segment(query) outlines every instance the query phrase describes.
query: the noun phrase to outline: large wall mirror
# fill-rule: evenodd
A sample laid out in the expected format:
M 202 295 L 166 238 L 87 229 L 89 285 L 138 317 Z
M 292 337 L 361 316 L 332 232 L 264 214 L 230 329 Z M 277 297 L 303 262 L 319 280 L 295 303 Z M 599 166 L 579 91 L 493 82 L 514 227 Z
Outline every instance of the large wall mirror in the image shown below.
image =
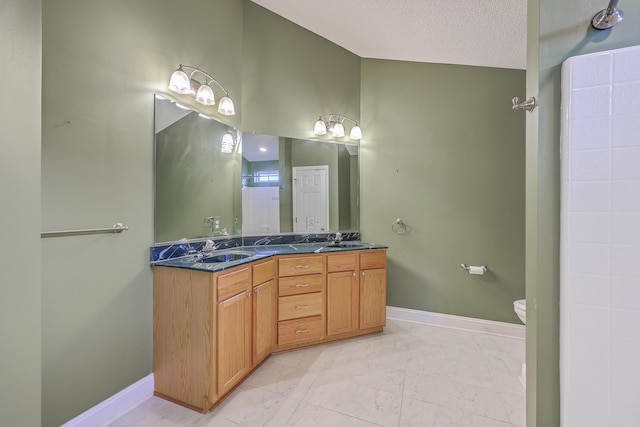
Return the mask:
M 357 146 L 323 141 L 315 141 L 249 133 L 240 134 L 231 127 L 178 106 L 172 101 L 156 96 L 155 103 L 155 242 L 173 241 L 183 238 L 196 238 L 225 235 L 255 235 L 289 233 L 315 233 L 359 230 L 359 159 Z M 222 141 L 226 133 L 233 138 L 234 144 L 230 151 Z

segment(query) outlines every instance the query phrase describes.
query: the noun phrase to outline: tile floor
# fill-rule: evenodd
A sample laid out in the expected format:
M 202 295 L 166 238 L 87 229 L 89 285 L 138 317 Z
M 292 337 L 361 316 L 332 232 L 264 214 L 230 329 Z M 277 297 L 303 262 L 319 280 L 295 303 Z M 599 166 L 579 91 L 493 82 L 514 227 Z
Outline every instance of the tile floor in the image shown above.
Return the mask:
M 524 340 L 389 319 L 385 332 L 339 342 L 273 355 L 211 413 L 203 415 L 156 397 L 151 398 L 113 422 L 108 427 L 147 427 L 184 426 L 195 427 L 320 426 L 324 427 L 355 426 L 488 427 L 525 427 L 525 391 L 518 378 L 525 351 Z

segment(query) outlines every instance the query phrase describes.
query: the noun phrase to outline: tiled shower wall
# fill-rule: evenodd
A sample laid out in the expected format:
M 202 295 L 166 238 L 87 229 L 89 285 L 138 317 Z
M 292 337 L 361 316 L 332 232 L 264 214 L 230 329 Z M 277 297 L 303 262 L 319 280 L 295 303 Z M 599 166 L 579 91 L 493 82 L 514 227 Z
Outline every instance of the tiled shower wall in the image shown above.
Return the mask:
M 562 170 L 560 339 L 561 413 L 563 427 L 611 427 L 640 425 L 640 302 L 640 46 L 570 58 L 562 66 Z

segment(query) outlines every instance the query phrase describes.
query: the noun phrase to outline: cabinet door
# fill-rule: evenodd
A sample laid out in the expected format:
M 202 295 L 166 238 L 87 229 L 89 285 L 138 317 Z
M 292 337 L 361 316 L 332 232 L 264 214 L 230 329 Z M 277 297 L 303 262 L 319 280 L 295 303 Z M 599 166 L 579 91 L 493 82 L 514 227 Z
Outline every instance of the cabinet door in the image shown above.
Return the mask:
M 346 271 L 342 272 L 327 273 L 327 335 L 334 335 L 354 331 L 358 329 L 358 319 L 359 295 L 357 275 L 354 271 Z
M 364 329 L 386 325 L 386 269 L 370 269 L 361 271 L 360 282 L 360 328 Z
M 253 366 L 257 365 L 271 353 L 273 346 L 275 346 L 277 321 L 276 316 L 276 302 L 275 281 L 271 280 L 259 286 L 254 287 L 253 310 Z
M 218 363 L 218 391 L 220 395 L 225 394 L 247 374 L 251 368 L 252 350 L 252 316 L 251 291 L 241 293 L 218 304 L 218 341 L 217 345 Z

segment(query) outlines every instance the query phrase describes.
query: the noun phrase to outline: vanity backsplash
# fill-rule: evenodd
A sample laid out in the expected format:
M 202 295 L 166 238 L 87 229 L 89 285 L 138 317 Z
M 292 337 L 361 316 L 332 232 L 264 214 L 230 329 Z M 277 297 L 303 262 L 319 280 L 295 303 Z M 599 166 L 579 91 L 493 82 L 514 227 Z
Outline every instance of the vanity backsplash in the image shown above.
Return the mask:
M 170 242 L 152 246 L 150 249 L 150 261 L 154 262 L 183 256 L 193 253 L 202 251 L 208 240 L 214 243 L 215 250 L 227 249 L 245 246 L 253 246 L 309 243 L 326 242 L 333 242 L 337 233 L 316 233 L 314 234 L 281 234 L 252 236 L 220 237 L 189 240 L 184 239 L 176 242 Z M 360 241 L 360 232 L 342 232 L 341 237 L 342 241 Z

